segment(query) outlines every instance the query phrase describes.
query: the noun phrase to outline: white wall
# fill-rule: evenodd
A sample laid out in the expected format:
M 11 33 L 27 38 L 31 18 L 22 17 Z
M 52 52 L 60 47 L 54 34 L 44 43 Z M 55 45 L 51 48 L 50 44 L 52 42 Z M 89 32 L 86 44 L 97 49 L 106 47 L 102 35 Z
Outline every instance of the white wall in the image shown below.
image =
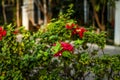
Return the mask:
M 115 9 L 116 7 L 115 12 L 115 33 L 114 36 L 115 34 L 114 38 L 114 42 L 116 45 L 120 45 L 120 1 L 116 1 L 116 5 Z

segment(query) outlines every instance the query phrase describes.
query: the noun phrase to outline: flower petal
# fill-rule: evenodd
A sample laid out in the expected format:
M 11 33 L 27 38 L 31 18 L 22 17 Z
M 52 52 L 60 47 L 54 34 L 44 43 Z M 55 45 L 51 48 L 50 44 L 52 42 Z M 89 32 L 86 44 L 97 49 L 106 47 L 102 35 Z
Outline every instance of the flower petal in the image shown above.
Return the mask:
M 6 30 L 3 30 L 2 32 L 2 36 L 6 36 Z

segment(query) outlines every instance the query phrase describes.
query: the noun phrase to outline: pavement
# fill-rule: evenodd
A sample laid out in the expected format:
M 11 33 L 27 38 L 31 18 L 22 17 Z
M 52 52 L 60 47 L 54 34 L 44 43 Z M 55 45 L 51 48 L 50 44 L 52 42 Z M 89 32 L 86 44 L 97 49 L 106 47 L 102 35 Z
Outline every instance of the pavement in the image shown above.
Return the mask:
M 102 51 L 100 48 L 99 53 L 98 55 L 107 54 L 112 55 L 116 55 L 120 54 L 120 46 L 107 45 L 105 45 L 105 47 Z M 92 44 L 91 46 L 91 44 L 87 44 L 91 50 L 98 49 L 98 46 L 96 44 Z
M 115 55 L 120 54 L 120 47 L 118 46 L 106 45 L 103 51 L 104 51 L 105 54 Z M 103 53 L 101 50 L 99 53 Z

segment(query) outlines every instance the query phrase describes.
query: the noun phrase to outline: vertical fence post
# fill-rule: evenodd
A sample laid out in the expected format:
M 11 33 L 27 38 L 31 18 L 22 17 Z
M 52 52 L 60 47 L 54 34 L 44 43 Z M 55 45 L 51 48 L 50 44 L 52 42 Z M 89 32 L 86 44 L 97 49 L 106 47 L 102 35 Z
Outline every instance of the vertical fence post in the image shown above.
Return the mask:
M 27 10 L 27 6 L 22 6 L 22 25 L 26 27 L 24 28 L 27 30 L 29 30 L 29 22 Z
M 116 1 L 116 2 L 115 6 L 116 5 L 115 9 L 116 7 L 115 12 L 115 31 L 114 42 L 116 45 L 120 45 L 120 1 Z

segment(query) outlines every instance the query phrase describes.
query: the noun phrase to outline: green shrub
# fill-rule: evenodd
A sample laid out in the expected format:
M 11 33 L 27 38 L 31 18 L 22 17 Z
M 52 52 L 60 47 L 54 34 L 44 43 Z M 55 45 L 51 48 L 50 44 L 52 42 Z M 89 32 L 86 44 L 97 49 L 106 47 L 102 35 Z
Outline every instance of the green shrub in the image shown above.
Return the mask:
M 106 37 L 105 32 L 102 32 L 98 34 L 96 34 L 94 30 L 91 29 L 79 26 L 76 21 L 75 21 L 68 16 L 72 13 L 66 15 L 62 15 L 57 19 L 48 24 L 45 30 L 40 30 L 36 33 L 27 31 L 22 27 L 16 30 L 14 26 L 10 25 L 5 25 L 2 27 L 0 27 L 0 80 L 57 80 L 83 80 L 91 74 L 92 74 L 96 77 L 93 79 L 99 80 L 106 79 L 111 80 L 109 79 L 115 80 L 119 80 L 120 78 L 120 66 L 119 68 L 120 62 L 120 55 L 109 56 L 104 54 L 100 57 L 97 55 L 99 51 L 104 49 L 106 41 Z M 16 38 L 20 35 L 22 36 L 21 38 L 23 39 L 20 39 Z M 94 47 L 94 44 L 96 44 L 97 48 Z M 73 11 L 67 10 L 71 12 Z

